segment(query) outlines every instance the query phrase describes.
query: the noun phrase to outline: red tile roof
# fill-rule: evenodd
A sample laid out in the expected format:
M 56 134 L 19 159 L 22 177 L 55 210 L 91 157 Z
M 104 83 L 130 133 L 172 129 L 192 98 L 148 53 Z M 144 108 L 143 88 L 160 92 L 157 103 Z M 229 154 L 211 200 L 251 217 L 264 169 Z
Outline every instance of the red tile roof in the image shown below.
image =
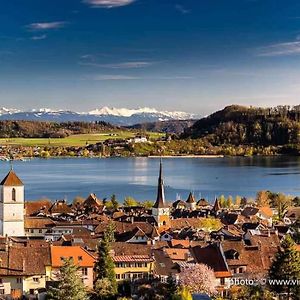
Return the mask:
M 125 255 L 121 256 L 113 256 L 113 261 L 116 262 L 149 262 L 153 261 L 153 258 L 147 255 Z
M 63 259 L 68 258 L 73 258 L 74 264 L 77 265 L 81 267 L 92 267 L 94 266 L 95 258 L 87 251 L 81 247 L 79 246 L 51 246 L 51 263 L 52 267 L 61 267 L 64 263 Z
M 11 170 L 2 181 L 0 184 L 0 185 L 5 186 L 24 186 L 23 182 L 22 182 L 13 170 Z

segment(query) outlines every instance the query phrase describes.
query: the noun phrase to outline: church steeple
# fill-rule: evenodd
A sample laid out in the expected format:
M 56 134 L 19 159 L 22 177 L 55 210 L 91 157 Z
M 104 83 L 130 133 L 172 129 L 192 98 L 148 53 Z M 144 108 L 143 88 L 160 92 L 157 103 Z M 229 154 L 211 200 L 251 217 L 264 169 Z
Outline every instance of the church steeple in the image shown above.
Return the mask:
M 166 202 L 165 201 L 164 186 L 162 170 L 162 160 L 160 160 L 160 165 L 158 183 L 157 194 L 157 198 L 155 203 L 153 207 L 152 208 L 152 214 L 157 224 L 159 232 L 162 232 L 170 229 L 171 225 L 170 218 L 170 209 Z
M 160 158 L 160 166 L 158 182 L 157 197 L 156 201 L 153 207 L 156 208 L 162 208 L 167 207 L 165 203 L 164 185 L 162 171 L 162 161 Z

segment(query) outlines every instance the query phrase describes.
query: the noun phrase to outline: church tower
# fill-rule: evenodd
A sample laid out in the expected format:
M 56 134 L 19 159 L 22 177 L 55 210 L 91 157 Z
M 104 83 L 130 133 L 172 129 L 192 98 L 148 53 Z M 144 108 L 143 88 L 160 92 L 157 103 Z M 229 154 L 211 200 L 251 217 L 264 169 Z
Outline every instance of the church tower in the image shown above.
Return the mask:
M 22 182 L 15 173 L 12 168 L 10 171 L 0 184 L 0 235 L 3 236 L 7 235 L 10 236 L 24 236 L 24 186 Z
M 152 209 L 152 214 L 156 221 L 160 232 L 167 230 L 170 228 L 170 208 L 165 202 L 164 186 L 162 174 L 162 161 L 160 161 L 160 166 L 158 182 L 157 197 L 156 201 Z

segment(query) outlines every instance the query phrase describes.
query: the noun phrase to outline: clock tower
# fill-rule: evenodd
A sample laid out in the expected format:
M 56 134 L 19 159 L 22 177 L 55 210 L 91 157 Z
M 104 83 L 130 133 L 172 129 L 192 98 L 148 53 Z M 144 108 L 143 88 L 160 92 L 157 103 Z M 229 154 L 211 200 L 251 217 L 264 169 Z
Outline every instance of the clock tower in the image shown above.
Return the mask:
M 152 214 L 156 221 L 160 232 L 170 229 L 170 208 L 166 203 L 165 201 L 164 186 L 162 175 L 162 160 L 160 160 L 160 166 L 158 182 L 157 197 L 156 201 L 152 209 Z

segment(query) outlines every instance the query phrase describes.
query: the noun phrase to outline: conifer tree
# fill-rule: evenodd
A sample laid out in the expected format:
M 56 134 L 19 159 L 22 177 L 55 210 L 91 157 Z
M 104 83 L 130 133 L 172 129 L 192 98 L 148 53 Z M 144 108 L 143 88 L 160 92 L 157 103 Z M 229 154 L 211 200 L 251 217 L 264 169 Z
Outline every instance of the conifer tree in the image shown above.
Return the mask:
M 79 266 L 74 265 L 72 257 L 68 259 L 65 259 L 64 263 L 60 270 L 58 274 L 58 280 L 59 282 L 57 287 L 51 287 L 47 295 L 47 299 L 52 300 L 87 300 L 89 299 L 87 295 L 86 289 L 79 274 Z
M 296 246 L 291 236 L 287 235 L 281 244 L 281 248 L 276 255 L 274 260 L 270 268 L 269 273 L 270 280 L 277 280 L 277 282 L 270 282 L 270 288 L 278 293 L 288 293 L 288 300 L 292 296 L 293 299 L 300 299 L 296 297 L 300 294 L 300 290 L 297 284 L 300 279 L 300 252 L 297 251 Z M 278 282 L 278 280 L 283 280 L 285 281 Z
M 116 198 L 116 196 L 114 193 L 111 198 L 111 202 L 113 209 L 117 210 L 119 206 L 119 204 Z
M 118 290 L 116 278 L 114 269 L 115 265 L 111 256 L 111 243 L 114 242 L 114 230 L 115 228 L 113 223 L 109 222 L 103 237 L 100 241 L 98 247 L 98 257 L 94 267 L 95 279 L 94 284 L 94 288 L 95 292 L 100 299 L 107 299 L 109 294 L 110 298 L 111 297 L 117 294 L 117 290 Z M 102 287 L 101 283 L 105 283 L 107 287 L 106 287 L 105 291 L 111 291 L 107 295 L 102 293 L 102 289 L 98 289 L 101 285 Z M 109 287 L 107 286 L 108 282 L 110 285 Z

